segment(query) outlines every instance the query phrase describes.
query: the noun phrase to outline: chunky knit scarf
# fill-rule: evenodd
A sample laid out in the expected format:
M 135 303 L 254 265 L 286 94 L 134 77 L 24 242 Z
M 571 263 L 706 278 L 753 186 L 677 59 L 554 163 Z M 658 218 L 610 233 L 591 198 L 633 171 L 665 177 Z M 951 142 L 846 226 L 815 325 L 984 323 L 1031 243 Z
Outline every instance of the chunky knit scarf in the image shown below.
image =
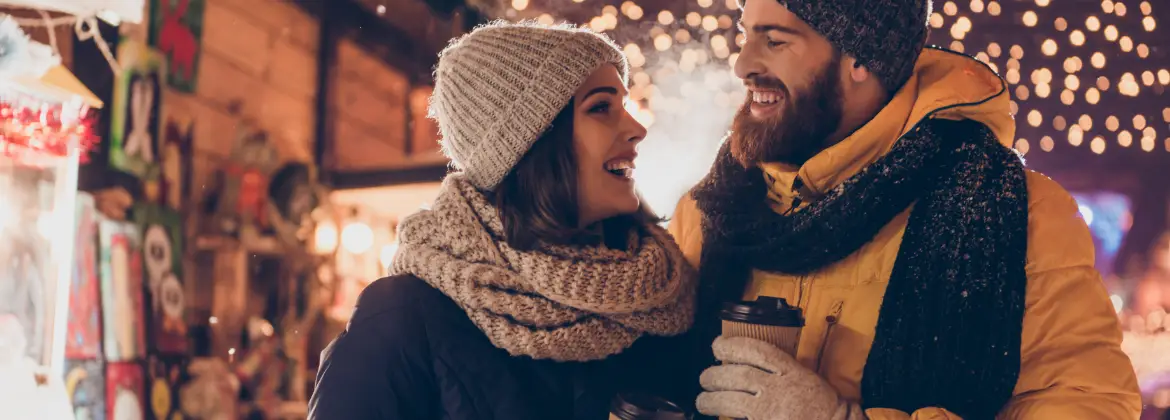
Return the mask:
M 669 336 L 685 332 L 692 323 L 696 276 L 667 232 L 657 225 L 648 225 L 631 234 L 627 250 L 608 249 L 601 246 L 543 246 L 537 251 L 523 252 L 510 248 L 502 237 L 503 227 L 496 208 L 460 174 L 448 175 L 432 208 L 405 218 L 399 226 L 400 246 L 390 269 L 391 274 L 409 273 L 419 277 L 454 300 L 496 346 L 517 355 L 561 361 L 584 361 L 601 359 L 625 350 L 642 334 Z
M 693 192 L 703 216 L 704 243 L 700 279 L 700 324 L 716 318 L 712 311 L 719 300 L 739 299 L 752 269 L 789 274 L 811 273 L 834 263 L 858 250 L 895 216 L 914 205 L 879 314 L 875 337 L 862 378 L 862 405 L 867 408 L 890 408 L 912 413 L 922 407 L 942 407 L 967 419 L 992 419 L 1011 396 L 1018 377 L 1026 281 L 1025 272 L 1027 205 L 1024 165 L 1014 152 L 998 144 L 988 128 L 973 121 L 926 120 L 902 138 L 884 157 L 806 207 L 784 216 L 773 211 L 764 198 L 768 187 L 760 169 L 743 169 L 724 148 L 708 177 Z M 717 326 L 708 324 L 696 328 L 717 335 Z

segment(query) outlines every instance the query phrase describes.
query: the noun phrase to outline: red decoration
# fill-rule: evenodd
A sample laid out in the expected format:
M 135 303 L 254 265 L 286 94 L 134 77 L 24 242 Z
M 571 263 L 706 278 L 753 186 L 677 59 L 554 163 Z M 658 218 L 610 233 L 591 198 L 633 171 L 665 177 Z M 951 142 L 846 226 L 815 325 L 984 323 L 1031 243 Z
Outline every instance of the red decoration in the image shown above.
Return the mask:
M 195 57 L 197 45 L 195 37 L 190 28 L 181 21 L 182 17 L 187 14 L 189 0 L 179 0 L 176 9 L 170 9 L 170 0 L 163 0 L 159 4 L 163 9 L 163 22 L 158 41 L 158 48 L 169 56 L 171 65 L 177 67 L 173 71 L 182 73 L 184 79 L 191 80 L 194 75 Z
M 81 151 L 81 159 L 84 163 L 87 159 L 87 152 L 99 142 L 99 138 L 93 133 L 92 126 L 93 122 L 88 107 L 83 105 L 70 106 L 33 100 L 21 101 L 11 101 L 0 98 L 0 155 L 16 159 L 23 162 L 34 162 L 47 158 L 68 156 L 70 147 L 79 147 Z

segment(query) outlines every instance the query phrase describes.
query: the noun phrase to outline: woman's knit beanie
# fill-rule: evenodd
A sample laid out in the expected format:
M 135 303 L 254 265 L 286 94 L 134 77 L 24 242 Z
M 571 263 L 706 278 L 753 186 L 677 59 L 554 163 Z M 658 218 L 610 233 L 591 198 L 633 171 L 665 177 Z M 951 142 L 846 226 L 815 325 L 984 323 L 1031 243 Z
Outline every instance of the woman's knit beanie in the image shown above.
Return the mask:
M 430 101 L 429 115 L 438 122 L 444 152 L 473 185 L 482 190 L 493 190 L 549 126 L 558 113 L 569 103 L 573 94 L 588 76 L 601 65 L 610 64 L 615 66 L 625 84 L 629 67 L 620 49 L 607 37 L 584 28 L 567 25 L 544 25 L 533 22 L 514 23 L 497 21 L 477 28 L 465 35 L 454 40 L 441 52 L 435 74 L 435 88 Z

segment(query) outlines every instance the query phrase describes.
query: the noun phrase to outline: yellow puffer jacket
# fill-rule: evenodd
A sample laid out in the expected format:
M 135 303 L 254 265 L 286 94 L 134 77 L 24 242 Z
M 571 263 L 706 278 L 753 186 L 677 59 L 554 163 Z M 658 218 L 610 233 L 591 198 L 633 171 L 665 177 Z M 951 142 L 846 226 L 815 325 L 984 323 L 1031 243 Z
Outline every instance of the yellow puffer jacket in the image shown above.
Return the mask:
M 1083 420 L 1138 419 L 1142 406 L 1130 359 L 1120 350 L 1121 334 L 1117 317 L 1094 264 L 1094 251 L 1089 232 L 1072 197 L 1055 182 L 1037 173 L 1027 172 L 1029 207 L 1026 307 L 1022 336 L 1020 377 L 1012 399 L 998 417 L 1002 419 Z M 1004 82 L 984 65 L 965 56 L 927 48 L 919 60 L 913 78 L 876 117 L 844 141 L 820 153 L 800 168 L 769 164 L 762 167 L 775 180 L 768 197 L 776 211 L 787 211 L 795 195 L 792 182 L 798 175 L 804 182 L 801 197 L 822 195 L 889 151 L 898 138 L 923 118 L 972 119 L 987 125 L 1005 145 L 1011 145 L 1015 130 Z M 889 222 L 872 241 L 850 256 L 809 276 L 792 276 L 755 271 L 744 297 L 750 300 L 762 295 L 782 297 L 804 309 L 807 321 L 798 349 L 797 360 L 822 375 L 845 399 L 859 401 L 862 372 L 874 337 L 878 314 L 909 215 L 909 209 Z M 702 239 L 700 215 L 690 195 L 681 199 L 669 227 L 691 264 L 698 266 Z M 959 419 L 941 408 L 926 408 L 910 413 L 875 408 L 866 413 L 871 420 Z

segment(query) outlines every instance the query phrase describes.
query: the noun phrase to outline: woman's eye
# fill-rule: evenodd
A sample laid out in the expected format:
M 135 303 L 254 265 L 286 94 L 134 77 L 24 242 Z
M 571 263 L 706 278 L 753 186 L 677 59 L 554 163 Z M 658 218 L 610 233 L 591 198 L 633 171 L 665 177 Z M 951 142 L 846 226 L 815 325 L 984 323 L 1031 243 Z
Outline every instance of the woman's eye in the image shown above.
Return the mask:
M 611 107 L 610 103 L 604 101 L 598 103 L 594 105 L 589 109 L 589 113 L 608 113 Z

